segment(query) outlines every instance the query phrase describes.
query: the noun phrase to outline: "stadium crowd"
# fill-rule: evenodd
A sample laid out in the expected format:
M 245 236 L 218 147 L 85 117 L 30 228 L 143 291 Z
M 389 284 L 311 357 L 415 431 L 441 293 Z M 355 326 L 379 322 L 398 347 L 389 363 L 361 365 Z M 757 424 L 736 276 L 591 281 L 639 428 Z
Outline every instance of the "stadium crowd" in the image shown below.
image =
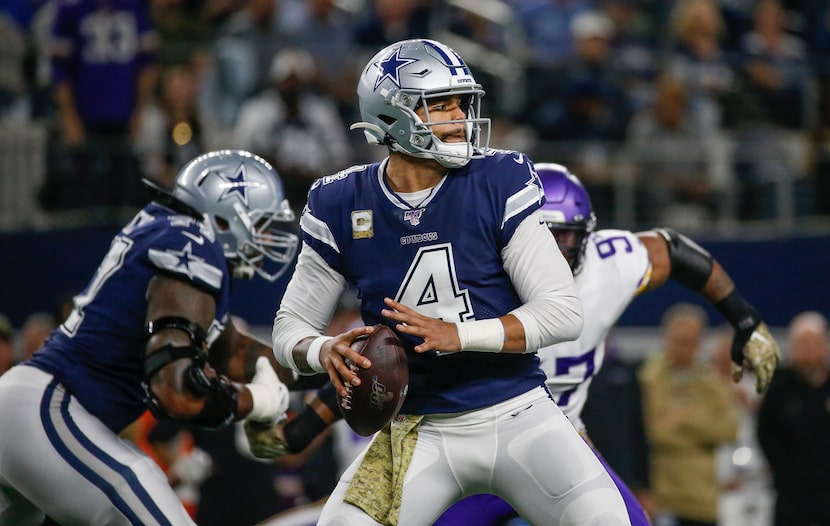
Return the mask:
M 138 205 L 141 201 L 141 175 L 169 185 L 180 166 L 197 153 L 219 147 L 242 147 L 273 161 L 285 181 L 292 204 L 301 209 L 311 179 L 378 154 L 347 126 L 358 119 L 352 89 L 366 59 L 379 47 L 411 36 L 444 39 L 465 54 L 488 92 L 487 110 L 494 118 L 493 145 L 525 151 L 538 162 L 561 162 L 578 174 L 592 194 L 600 220 L 626 227 L 656 222 L 693 229 L 734 220 L 782 219 L 828 213 L 827 172 L 830 161 L 830 103 L 830 27 L 827 2 L 804 0 L 566 0 L 491 0 L 476 5 L 450 0 L 140 0 L 119 2 L 39 0 L 14 0 L 0 8 L 0 33 L 6 43 L 0 51 L 0 120 L 12 126 L 34 122 L 46 128 L 49 139 L 44 148 L 46 181 L 38 190 L 38 202 L 46 210 Z

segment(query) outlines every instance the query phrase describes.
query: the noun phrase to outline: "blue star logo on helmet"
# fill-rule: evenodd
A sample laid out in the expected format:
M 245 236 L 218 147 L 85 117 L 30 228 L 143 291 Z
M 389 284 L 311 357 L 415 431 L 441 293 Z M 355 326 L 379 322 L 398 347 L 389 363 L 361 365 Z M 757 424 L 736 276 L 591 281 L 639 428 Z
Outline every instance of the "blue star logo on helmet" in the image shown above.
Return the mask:
M 373 89 L 376 90 L 385 79 L 388 79 L 399 88 L 401 87 L 400 78 L 400 69 L 417 61 L 416 59 L 401 58 L 400 55 L 401 48 L 398 48 L 385 59 L 380 61 L 377 66 L 380 70 L 380 74 L 376 80 Z
M 220 177 L 226 181 L 225 188 L 218 201 L 222 201 L 236 195 L 243 203 L 246 207 L 248 203 L 247 187 L 251 184 L 246 179 L 244 162 L 242 163 L 235 172 L 233 176 L 227 175 L 222 172 L 216 172 Z

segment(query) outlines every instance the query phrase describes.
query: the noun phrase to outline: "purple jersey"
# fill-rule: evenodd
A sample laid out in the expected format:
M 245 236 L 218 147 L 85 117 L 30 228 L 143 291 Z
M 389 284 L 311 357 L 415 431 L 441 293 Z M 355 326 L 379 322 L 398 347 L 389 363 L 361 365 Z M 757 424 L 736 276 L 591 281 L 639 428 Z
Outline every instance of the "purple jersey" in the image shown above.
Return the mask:
M 149 282 L 157 274 L 166 274 L 190 283 L 212 295 L 216 302 L 216 317 L 208 333 L 208 343 L 212 343 L 224 327 L 229 311 L 229 275 L 223 251 L 209 227 L 194 217 L 179 215 L 160 205 L 152 203 L 146 207 L 113 239 L 110 249 L 85 290 L 74 298 L 74 310 L 27 363 L 54 375 L 83 406 L 115 432 L 119 432 L 146 409 L 140 384 L 143 378 L 145 324 L 147 307 L 146 293 Z
M 303 240 L 355 287 L 362 302 L 362 318 L 367 325 L 390 322 L 381 315 L 384 297 L 391 297 L 423 314 L 450 322 L 493 318 L 505 315 L 522 304 L 504 268 L 501 254 L 520 222 L 541 206 L 544 198 L 536 172 L 523 154 L 490 150 L 485 158 L 471 161 L 467 166 L 452 171 L 417 208 L 401 200 L 388 186 L 383 175 L 384 163 L 355 167 L 316 181 L 309 193 L 308 204 L 301 221 Z M 473 352 L 417 354 L 411 349 L 421 341 L 415 337 L 398 333 L 408 353 L 410 372 L 409 390 L 401 412 L 411 414 L 454 413 L 488 406 L 511 398 L 545 383 L 536 354 L 481 353 Z
M 71 86 L 79 115 L 86 125 L 121 126 L 128 124 L 136 104 L 138 76 L 142 69 L 154 60 L 157 46 L 157 37 L 151 21 L 146 3 L 142 0 L 59 0 L 52 29 L 52 83 L 68 82 Z

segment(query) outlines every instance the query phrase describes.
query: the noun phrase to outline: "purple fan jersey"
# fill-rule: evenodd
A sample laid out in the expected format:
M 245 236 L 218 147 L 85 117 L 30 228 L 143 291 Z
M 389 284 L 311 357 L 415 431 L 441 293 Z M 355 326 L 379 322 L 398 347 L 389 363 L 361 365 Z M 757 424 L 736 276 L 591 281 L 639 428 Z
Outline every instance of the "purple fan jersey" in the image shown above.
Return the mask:
M 52 83 L 67 82 L 71 85 L 78 112 L 85 125 L 122 126 L 128 124 L 136 104 L 138 76 L 142 69 L 155 60 L 157 36 L 152 24 L 146 2 L 142 0 L 59 0 L 52 29 Z

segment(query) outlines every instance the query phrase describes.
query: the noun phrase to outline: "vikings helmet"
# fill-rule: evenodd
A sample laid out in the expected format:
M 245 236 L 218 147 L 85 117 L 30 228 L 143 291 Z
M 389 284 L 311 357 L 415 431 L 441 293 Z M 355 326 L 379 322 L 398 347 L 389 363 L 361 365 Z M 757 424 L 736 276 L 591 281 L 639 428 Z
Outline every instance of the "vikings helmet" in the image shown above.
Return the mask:
M 274 281 L 284 272 L 292 261 L 298 247 L 298 237 L 292 233 L 294 214 L 285 197 L 282 181 L 273 167 L 261 158 L 246 151 L 224 150 L 204 154 L 189 162 L 177 175 L 172 196 L 198 212 L 214 232 L 235 277 L 250 278 L 256 273 L 268 281 Z
M 472 159 L 484 157 L 483 150 L 489 142 L 490 122 L 489 118 L 480 118 L 480 103 L 484 93 L 481 85 L 476 83 L 468 67 L 458 54 L 446 45 L 428 39 L 415 39 L 395 43 L 378 52 L 365 67 L 360 77 L 357 90 L 362 121 L 352 125 L 351 129 L 362 128 L 368 142 L 372 144 L 385 144 L 391 149 L 415 157 L 433 159 L 448 168 L 457 168 L 465 165 Z M 431 121 L 427 110 L 425 122 L 414 111 L 421 106 L 426 110 L 426 99 L 448 97 L 459 96 L 466 118 L 452 121 Z M 442 141 L 431 132 L 434 124 L 462 123 L 466 129 L 466 142 L 448 143 Z M 483 137 L 484 145 L 480 146 Z
M 550 163 L 542 163 L 534 165 L 541 180 L 547 202 L 540 209 L 541 214 L 548 227 L 557 239 L 561 251 L 569 263 L 574 275 L 580 270 L 585 248 L 589 235 L 596 226 L 596 218 L 587 192 L 580 181 L 562 165 Z M 565 233 L 572 233 L 568 237 Z M 570 236 L 571 240 L 564 240 Z

